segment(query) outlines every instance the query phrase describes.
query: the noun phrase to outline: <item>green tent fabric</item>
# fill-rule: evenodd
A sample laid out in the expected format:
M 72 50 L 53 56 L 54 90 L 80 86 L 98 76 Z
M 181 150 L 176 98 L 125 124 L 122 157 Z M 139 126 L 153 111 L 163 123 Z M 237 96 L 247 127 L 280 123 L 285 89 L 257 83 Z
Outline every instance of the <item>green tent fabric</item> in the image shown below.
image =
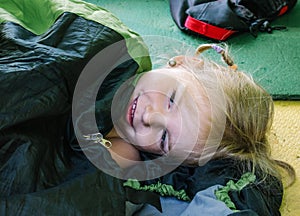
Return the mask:
M 240 69 L 253 75 L 254 79 L 257 81 L 271 93 L 275 99 L 282 99 L 287 100 L 300 99 L 300 42 L 300 2 L 298 1 L 295 7 L 289 13 L 284 15 L 270 24 L 273 25 L 287 26 L 287 30 L 275 31 L 271 34 L 265 33 L 259 33 L 257 39 L 247 33 L 245 33 L 235 36 L 226 42 L 229 46 L 231 52 L 236 63 Z M 172 19 L 169 6 L 169 0 L 151 1 L 125 0 L 127 1 L 116 0 L 114 1 L 98 0 L 85 0 L 98 5 L 109 10 L 122 20 L 127 26 L 142 36 L 157 35 L 174 38 L 194 47 L 202 43 L 209 43 L 214 41 L 197 36 L 186 34 L 179 30 Z M 176 43 L 173 47 L 161 47 L 165 50 L 176 49 Z M 214 61 L 220 58 L 213 55 Z

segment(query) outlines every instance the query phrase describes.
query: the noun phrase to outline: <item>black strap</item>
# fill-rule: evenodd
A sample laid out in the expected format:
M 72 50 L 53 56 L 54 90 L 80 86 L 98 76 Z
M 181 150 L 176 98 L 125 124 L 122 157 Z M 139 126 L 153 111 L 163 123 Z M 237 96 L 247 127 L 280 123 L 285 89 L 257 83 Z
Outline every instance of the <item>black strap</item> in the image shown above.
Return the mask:
M 160 196 L 157 194 L 153 192 L 149 191 L 141 191 L 130 188 L 129 187 L 125 187 L 125 189 L 126 199 L 131 202 L 135 204 L 140 204 L 147 203 L 153 206 L 161 212 L 162 212 L 162 209 L 160 201 Z

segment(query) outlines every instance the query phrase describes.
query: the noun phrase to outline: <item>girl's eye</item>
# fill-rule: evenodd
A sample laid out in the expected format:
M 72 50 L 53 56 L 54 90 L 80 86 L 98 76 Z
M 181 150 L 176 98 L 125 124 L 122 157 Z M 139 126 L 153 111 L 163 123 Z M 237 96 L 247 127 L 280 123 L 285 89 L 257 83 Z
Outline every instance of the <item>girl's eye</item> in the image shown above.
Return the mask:
M 176 92 L 174 91 L 170 97 L 169 99 L 169 103 L 168 108 L 170 108 L 174 103 L 175 96 Z
M 161 141 L 160 146 L 163 151 L 164 151 L 165 147 L 166 140 L 167 136 L 167 131 L 166 128 L 163 132 L 161 139 Z

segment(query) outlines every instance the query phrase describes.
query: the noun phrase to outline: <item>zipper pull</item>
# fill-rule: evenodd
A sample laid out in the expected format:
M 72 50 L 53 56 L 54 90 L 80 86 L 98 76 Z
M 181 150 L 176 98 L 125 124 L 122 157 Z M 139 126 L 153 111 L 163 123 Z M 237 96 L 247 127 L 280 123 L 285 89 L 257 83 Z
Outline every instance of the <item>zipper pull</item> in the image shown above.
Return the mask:
M 94 134 L 83 135 L 83 138 L 88 141 L 93 141 L 94 143 L 98 143 L 102 144 L 105 148 L 111 148 L 112 144 L 109 140 L 104 139 L 102 134 L 100 133 L 92 133 Z

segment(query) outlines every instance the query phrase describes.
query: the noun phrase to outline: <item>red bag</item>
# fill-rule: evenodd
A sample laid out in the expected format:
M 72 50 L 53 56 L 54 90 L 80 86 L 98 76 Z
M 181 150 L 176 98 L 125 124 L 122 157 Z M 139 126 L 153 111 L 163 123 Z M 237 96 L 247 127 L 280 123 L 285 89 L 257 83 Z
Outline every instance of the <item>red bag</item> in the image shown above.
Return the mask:
M 235 34 L 241 32 L 249 32 L 255 36 L 257 36 L 258 31 L 271 33 L 275 29 L 281 29 L 286 27 L 281 26 L 273 27 L 270 24 L 271 21 L 291 10 L 296 4 L 297 0 L 179 0 L 170 0 L 170 8 L 173 19 L 179 28 L 184 31 L 191 32 L 213 39 L 223 41 Z

